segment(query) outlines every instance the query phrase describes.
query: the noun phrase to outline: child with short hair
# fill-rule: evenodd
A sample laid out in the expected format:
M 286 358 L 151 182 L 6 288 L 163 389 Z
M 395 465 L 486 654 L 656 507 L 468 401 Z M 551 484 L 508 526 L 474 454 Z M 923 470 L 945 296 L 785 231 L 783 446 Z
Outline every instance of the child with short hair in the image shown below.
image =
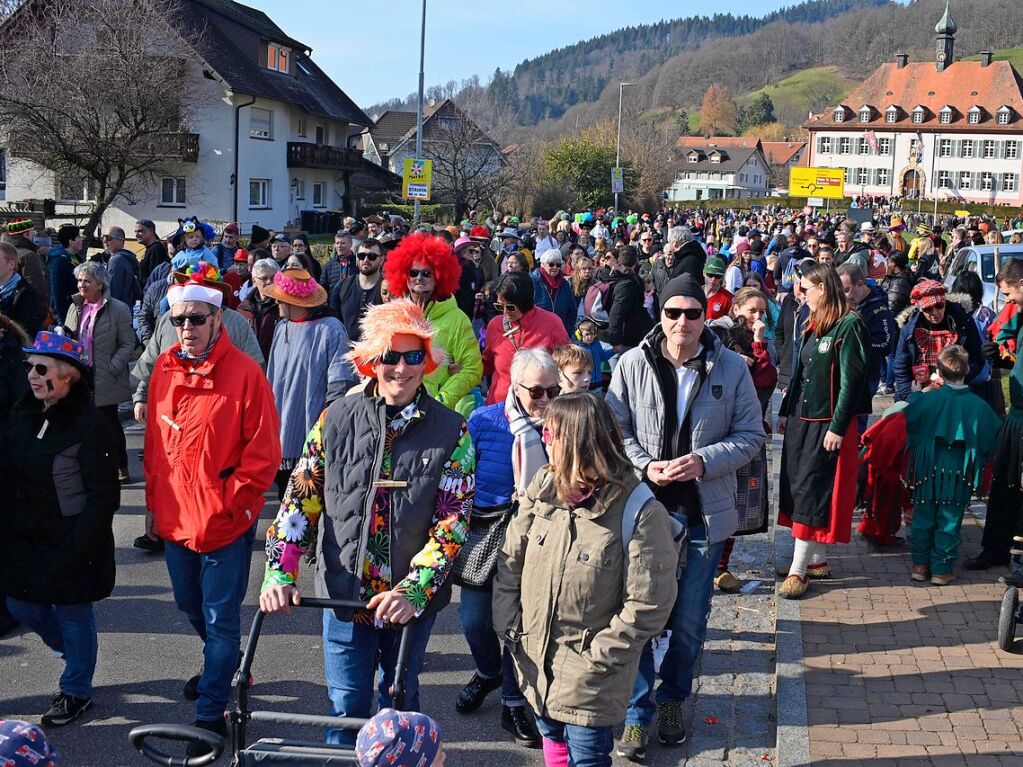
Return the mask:
M 604 383 L 603 370 L 605 362 L 611 360 L 615 353 L 611 345 L 599 339 L 599 329 L 596 323 L 588 319 L 584 319 L 577 326 L 573 342 L 577 346 L 588 352 L 591 358 L 591 380 L 589 386 L 589 391 L 598 394 L 602 392 Z
M 902 413 L 906 421 L 907 469 L 906 480 L 911 496 L 913 511 L 911 530 L 912 580 L 944 586 L 955 580 L 953 566 L 957 559 L 961 527 L 966 507 L 975 488 L 979 486 L 1001 425 L 1001 419 L 985 401 L 971 392 L 965 381 L 969 373 L 969 356 L 961 345 L 952 345 L 941 351 L 937 358 L 937 371 L 942 385 L 912 397 Z
M 430 716 L 416 712 L 401 712 L 385 707 L 364 724 L 357 736 L 355 752 L 359 767 L 443 767 L 446 757 L 442 744 L 438 725 Z
M 562 394 L 577 393 L 584 393 L 589 391 L 593 372 L 593 359 L 589 352 L 577 345 L 567 344 L 555 349 L 552 356 L 558 368 L 559 374 L 559 382 Z

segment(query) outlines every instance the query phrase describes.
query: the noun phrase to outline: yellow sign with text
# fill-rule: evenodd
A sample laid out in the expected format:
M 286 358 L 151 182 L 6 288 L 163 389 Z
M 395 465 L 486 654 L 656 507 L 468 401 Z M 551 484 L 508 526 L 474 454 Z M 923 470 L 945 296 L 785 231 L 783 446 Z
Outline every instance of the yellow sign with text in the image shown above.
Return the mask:
M 424 159 L 405 158 L 403 166 L 403 183 L 402 194 L 403 198 L 412 200 L 429 201 L 431 196 L 432 170 L 432 161 Z
M 813 197 L 835 199 L 844 198 L 844 170 L 839 168 L 790 167 L 789 186 L 789 195 L 797 197 Z

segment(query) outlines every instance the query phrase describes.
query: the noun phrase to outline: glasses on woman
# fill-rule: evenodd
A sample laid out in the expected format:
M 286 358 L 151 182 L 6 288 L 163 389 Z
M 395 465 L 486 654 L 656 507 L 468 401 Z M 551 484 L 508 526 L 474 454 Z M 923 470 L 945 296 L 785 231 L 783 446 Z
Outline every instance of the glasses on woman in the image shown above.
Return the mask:
M 558 385 L 547 387 L 537 386 L 527 387 L 523 384 L 519 384 L 520 388 L 524 389 L 528 392 L 531 399 L 535 401 L 542 399 L 545 395 L 549 399 L 553 399 L 559 395 L 562 388 Z
M 496 311 L 501 314 L 514 313 L 520 311 L 516 305 L 509 303 L 502 303 L 495 301 L 493 305 L 495 310 Z
M 694 308 L 663 308 L 663 313 L 669 320 L 676 321 L 683 316 L 689 320 L 695 320 L 701 317 L 705 311 L 702 308 L 696 307 Z
M 425 360 L 426 352 L 422 349 L 401 352 L 393 350 L 387 350 L 381 356 L 381 363 L 391 366 L 397 365 L 399 361 L 403 359 L 407 365 L 414 366 L 422 364 Z
M 170 320 L 171 325 L 178 328 L 184 327 L 187 321 L 193 326 L 204 326 L 211 314 L 195 314 L 176 316 L 171 315 Z
M 409 278 L 415 279 L 419 278 L 428 279 L 432 277 L 433 273 L 432 269 L 417 269 L 413 268 L 408 270 Z
M 32 363 L 28 361 L 24 361 L 24 368 L 27 374 L 30 374 L 34 370 L 37 375 L 44 378 L 48 372 L 48 367 L 46 364 L 38 363 Z

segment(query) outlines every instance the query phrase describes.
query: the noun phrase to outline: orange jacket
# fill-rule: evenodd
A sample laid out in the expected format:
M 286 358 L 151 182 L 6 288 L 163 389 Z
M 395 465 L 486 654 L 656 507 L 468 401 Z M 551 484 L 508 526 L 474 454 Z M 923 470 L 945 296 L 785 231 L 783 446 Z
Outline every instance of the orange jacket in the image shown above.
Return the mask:
M 197 366 L 174 355 L 181 347 L 177 344 L 162 353 L 156 362 L 150 382 L 144 453 L 147 507 L 152 511 L 158 535 L 198 552 L 210 552 L 233 542 L 255 524 L 264 504 L 263 495 L 273 480 L 283 458 L 279 438 L 279 420 L 271 388 L 258 364 L 232 344 L 224 328 L 209 357 Z

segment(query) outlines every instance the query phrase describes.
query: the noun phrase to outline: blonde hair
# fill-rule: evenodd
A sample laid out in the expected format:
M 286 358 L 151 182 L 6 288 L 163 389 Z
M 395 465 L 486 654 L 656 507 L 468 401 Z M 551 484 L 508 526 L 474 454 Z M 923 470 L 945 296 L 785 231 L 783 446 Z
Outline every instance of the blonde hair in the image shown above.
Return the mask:
M 766 295 L 760 289 L 752 287 L 743 287 L 738 290 L 734 296 L 729 314 L 733 319 L 737 317 L 740 309 L 747 303 L 752 300 L 763 300 L 766 313 L 768 306 L 768 300 Z
M 573 393 L 559 396 L 550 402 L 545 413 L 544 426 L 557 437 L 557 455 L 551 455 L 552 471 L 559 501 L 565 503 L 582 489 L 609 485 L 619 490 L 612 499 L 625 491 L 634 473 L 632 464 L 626 456 L 621 432 L 607 404 L 601 399 L 589 393 Z
M 559 371 L 573 365 L 583 368 L 593 369 L 593 362 L 592 355 L 586 350 L 573 344 L 566 344 L 555 349 L 552 356 Z

